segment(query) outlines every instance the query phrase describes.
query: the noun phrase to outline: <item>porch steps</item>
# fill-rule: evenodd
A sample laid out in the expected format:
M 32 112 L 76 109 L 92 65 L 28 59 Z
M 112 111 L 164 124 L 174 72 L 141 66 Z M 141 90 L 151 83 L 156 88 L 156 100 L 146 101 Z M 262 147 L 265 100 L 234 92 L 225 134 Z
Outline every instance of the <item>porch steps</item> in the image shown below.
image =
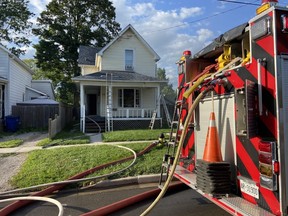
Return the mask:
M 98 133 L 105 132 L 105 118 L 101 118 L 94 116 L 86 116 L 85 123 L 85 133 Z

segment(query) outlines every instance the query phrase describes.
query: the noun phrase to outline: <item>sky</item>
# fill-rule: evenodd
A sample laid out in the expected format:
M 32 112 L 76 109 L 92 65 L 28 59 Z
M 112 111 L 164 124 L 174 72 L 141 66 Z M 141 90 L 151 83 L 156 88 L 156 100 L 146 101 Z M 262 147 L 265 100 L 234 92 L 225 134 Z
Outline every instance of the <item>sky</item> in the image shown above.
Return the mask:
M 237 0 L 246 3 L 253 3 L 249 5 L 227 2 L 216 0 L 124 0 L 110 0 L 116 9 L 116 21 L 120 23 L 122 30 L 130 23 L 154 50 L 159 55 L 161 59 L 157 64 L 158 67 L 165 69 L 167 77 L 174 87 L 176 87 L 177 79 L 177 65 L 175 64 L 181 56 L 184 50 L 189 50 L 194 54 L 209 44 L 212 40 L 228 30 L 248 21 L 256 15 L 255 11 L 258 6 L 252 5 L 253 4 L 261 4 L 261 0 Z M 37 15 L 43 11 L 51 0 L 30 0 L 29 6 L 32 12 L 36 14 L 32 21 L 35 23 Z M 31 45 L 28 49 L 27 54 L 21 58 L 33 58 L 34 51 Z M 288 5 L 288 0 L 279 0 L 279 5 Z M 37 43 L 37 38 L 31 37 L 33 43 Z

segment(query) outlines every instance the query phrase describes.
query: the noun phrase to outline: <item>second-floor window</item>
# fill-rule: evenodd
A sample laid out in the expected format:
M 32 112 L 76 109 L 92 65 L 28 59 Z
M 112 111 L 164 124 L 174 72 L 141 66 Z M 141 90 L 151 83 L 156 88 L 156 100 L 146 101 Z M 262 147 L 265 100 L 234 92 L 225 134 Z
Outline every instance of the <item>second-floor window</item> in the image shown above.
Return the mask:
M 128 108 L 128 107 L 135 108 L 140 107 L 140 93 L 139 89 L 119 89 L 118 92 L 118 105 L 119 107 Z
M 129 70 L 133 71 L 133 50 L 125 50 L 125 70 Z

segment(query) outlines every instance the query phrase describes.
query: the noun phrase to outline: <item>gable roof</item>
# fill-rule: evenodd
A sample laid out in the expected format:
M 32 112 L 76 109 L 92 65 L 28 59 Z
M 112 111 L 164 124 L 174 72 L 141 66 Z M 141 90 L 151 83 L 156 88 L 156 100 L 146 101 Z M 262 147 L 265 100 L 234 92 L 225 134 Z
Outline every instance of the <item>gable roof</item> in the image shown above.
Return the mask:
M 19 58 L 8 50 L 8 49 L 1 45 L 0 44 L 0 49 L 1 49 L 7 53 L 10 58 L 14 60 L 20 65 L 26 69 L 24 70 L 26 70 L 31 74 L 33 75 L 34 73 L 34 71 L 25 63 Z
M 124 35 L 124 33 L 130 29 L 135 35 L 143 44 L 154 56 L 154 60 L 157 61 L 161 60 L 160 59 L 160 57 L 153 49 L 143 38 L 133 27 L 130 23 L 129 25 L 124 28 L 119 34 L 119 35 L 112 40 L 104 47 L 100 50 L 98 54 L 101 55 L 114 43 L 120 38 Z
M 110 78 L 113 82 L 117 81 L 126 82 L 132 83 L 130 82 L 156 82 L 160 83 L 161 82 L 166 82 L 168 81 L 157 79 L 159 78 L 143 75 L 135 72 L 129 71 L 116 71 L 102 70 L 104 71 L 97 72 L 90 74 L 82 76 L 80 76 L 72 78 L 72 80 L 77 81 L 85 81 L 83 80 L 89 81 L 87 80 L 94 81 L 107 81 L 107 77 L 110 81 Z
M 102 48 L 92 47 L 80 45 L 79 50 L 78 64 L 81 65 L 95 65 L 95 61 L 96 55 L 101 49 Z

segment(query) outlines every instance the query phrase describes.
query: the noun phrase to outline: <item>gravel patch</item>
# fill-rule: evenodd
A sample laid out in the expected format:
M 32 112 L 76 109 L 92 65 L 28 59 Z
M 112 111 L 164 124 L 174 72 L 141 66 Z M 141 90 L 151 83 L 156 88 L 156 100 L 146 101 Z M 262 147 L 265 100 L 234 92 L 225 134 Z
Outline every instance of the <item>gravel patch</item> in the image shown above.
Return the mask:
M 22 165 L 25 161 L 28 155 L 28 153 L 21 153 L 13 154 L 14 153 L 7 155 L 3 154 L 1 155 L 0 153 L 0 192 L 8 191 L 9 190 L 13 189 L 13 187 L 9 184 L 9 180 L 19 171 Z M 23 147 L 29 147 L 36 146 L 39 141 L 43 139 L 48 137 L 47 133 L 33 132 L 29 132 L 31 133 L 27 133 L 14 136 L 7 137 L 0 139 L 0 143 L 2 141 L 14 139 L 20 139 L 24 140 L 24 143 L 20 146 Z
M 22 153 L 20 154 L 2 157 L 0 156 L 0 177 L 1 175 L 0 182 L 0 192 L 2 192 L 13 189 L 13 188 L 9 183 L 9 181 L 11 178 L 13 176 L 19 171 L 21 166 L 24 162 L 26 159 L 28 155 L 27 153 Z

